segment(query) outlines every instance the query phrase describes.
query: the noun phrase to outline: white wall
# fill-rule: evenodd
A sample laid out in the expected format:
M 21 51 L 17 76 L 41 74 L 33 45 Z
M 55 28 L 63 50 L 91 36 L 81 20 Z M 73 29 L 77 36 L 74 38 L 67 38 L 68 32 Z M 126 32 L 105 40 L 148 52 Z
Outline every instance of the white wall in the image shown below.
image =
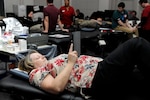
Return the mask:
M 46 0 L 4 0 L 5 10 L 5 12 L 13 12 L 13 5 L 43 5 L 43 6 L 47 5 Z M 54 0 L 54 2 L 55 6 L 59 8 L 62 4 L 62 0 Z
M 64 0 L 54 0 L 54 5 L 58 8 L 60 8 L 62 6 L 63 2 L 62 1 Z
M 76 9 L 81 9 L 79 10 L 85 14 L 85 16 L 89 16 L 95 11 L 99 11 L 97 10 L 102 11 L 106 10 L 104 9 L 109 9 L 109 4 L 110 0 L 72 0 L 72 6 Z
M 21 0 L 23 1 L 22 5 L 34 5 L 34 0 Z
M 46 5 L 46 0 L 32 0 L 34 1 L 34 5 L 42 5 L 42 6 Z M 26 1 L 28 0 L 24 0 Z
M 33 5 L 34 3 L 34 1 L 32 0 L 4 0 L 5 12 L 5 13 L 9 12 L 13 12 L 13 5 Z
M 72 0 L 72 6 L 76 9 L 80 9 L 80 11 L 84 13 L 85 16 L 90 16 L 91 15 L 93 11 L 97 11 L 99 8 L 99 0 Z M 104 1 L 105 1 L 106 0 L 104 0 Z M 92 1 L 92 2 L 91 3 L 91 1 Z
M 18 0 L 4 0 L 5 12 L 5 13 L 9 12 L 13 12 L 13 4 L 17 4 L 15 5 L 20 4 L 20 1 Z
M 94 11 L 98 11 L 97 10 L 101 9 L 105 10 L 103 9 L 107 8 L 107 10 L 109 5 L 107 5 L 109 0 L 71 0 L 71 4 L 75 9 L 79 9 L 85 13 L 85 15 L 92 15 L 90 14 Z M 8 12 L 13 12 L 13 5 L 39 5 L 37 4 L 42 5 L 46 5 L 46 0 L 5 0 L 5 10 L 6 14 Z M 56 7 L 60 8 L 60 6 L 62 6 L 64 4 L 63 1 L 64 0 L 54 0 L 54 3 Z
M 103 11 L 106 9 L 117 9 L 117 4 L 122 1 L 126 3 L 126 9 L 129 10 L 136 10 L 137 12 L 137 14 L 140 18 L 142 8 L 139 6 L 138 1 L 138 0 L 69 0 L 71 1 L 71 5 L 76 9 L 80 9 L 85 15 L 86 16 L 90 16 L 93 11 L 98 11 L 96 10 Z M 46 5 L 46 0 L 4 0 L 5 4 L 5 10 L 6 14 L 8 12 L 13 12 L 13 7 L 14 3 L 16 5 L 39 5 L 37 4 L 42 5 Z M 54 0 L 54 3 L 57 8 L 61 8 L 59 7 L 63 5 L 63 1 L 65 0 Z
M 102 11 L 109 9 L 110 9 L 109 4 L 110 4 L 110 0 L 99 0 L 99 10 Z

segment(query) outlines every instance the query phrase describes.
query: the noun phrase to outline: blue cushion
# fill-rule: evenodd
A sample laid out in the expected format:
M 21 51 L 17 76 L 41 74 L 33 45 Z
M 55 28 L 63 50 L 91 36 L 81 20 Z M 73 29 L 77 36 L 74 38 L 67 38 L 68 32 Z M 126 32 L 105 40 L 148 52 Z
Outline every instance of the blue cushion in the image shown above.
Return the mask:
M 13 68 L 15 69 L 10 69 L 10 71 L 9 71 L 11 74 L 21 78 L 26 79 L 28 80 L 29 78 L 29 76 L 27 72 L 20 70 L 18 69 L 20 68 Z
M 81 31 L 90 32 L 95 31 L 95 28 L 91 28 L 83 27 L 85 28 L 81 28 Z

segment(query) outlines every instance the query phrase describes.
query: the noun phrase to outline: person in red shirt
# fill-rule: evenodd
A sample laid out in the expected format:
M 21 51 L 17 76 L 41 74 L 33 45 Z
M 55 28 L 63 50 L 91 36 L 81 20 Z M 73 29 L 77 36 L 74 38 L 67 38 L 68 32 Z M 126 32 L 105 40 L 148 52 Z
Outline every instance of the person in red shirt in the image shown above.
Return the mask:
M 63 23 L 65 28 L 70 28 L 73 24 L 73 20 L 75 16 L 75 11 L 73 7 L 71 5 L 70 7 L 70 2 L 69 1 L 71 0 L 64 0 L 65 5 L 61 7 L 60 8 L 60 18 L 62 25 Z
M 141 24 L 141 28 L 142 32 L 141 30 L 142 33 L 139 34 L 140 36 L 146 39 L 150 42 L 150 3 L 149 5 L 148 0 L 139 0 L 139 4 L 142 5 L 140 6 L 144 8 L 141 15 L 141 22 L 140 26 Z
M 44 29 L 43 33 L 47 33 L 52 32 L 57 30 L 55 30 L 56 28 L 57 23 L 58 24 L 61 30 L 66 32 L 70 32 L 69 31 L 68 29 L 64 29 L 60 20 L 60 16 L 59 9 L 54 6 L 53 1 L 54 0 L 47 0 L 47 8 L 46 6 L 43 10 L 44 16 Z

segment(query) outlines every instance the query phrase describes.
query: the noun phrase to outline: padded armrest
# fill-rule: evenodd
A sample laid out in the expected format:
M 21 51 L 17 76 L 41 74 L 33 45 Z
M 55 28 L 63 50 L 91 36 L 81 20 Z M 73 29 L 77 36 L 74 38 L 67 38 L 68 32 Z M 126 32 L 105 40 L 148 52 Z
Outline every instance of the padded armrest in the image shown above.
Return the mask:
M 0 69 L 0 79 L 5 76 L 7 72 L 6 69 Z
M 13 68 L 15 69 L 10 69 L 10 71 L 9 71 L 11 74 L 26 80 L 28 81 L 29 77 L 29 74 L 28 76 L 27 72 L 19 70 L 19 68 Z
M 29 82 L 23 79 L 10 74 L 7 74 L 9 75 L 0 80 L 0 89 L 3 89 L 1 90 L 6 89 L 4 90 L 11 93 L 15 93 L 23 96 L 27 98 L 40 99 L 44 100 L 49 99 L 49 100 L 51 99 L 56 100 L 60 99 L 58 100 L 84 100 L 84 98 L 83 98 L 79 95 L 71 93 L 67 91 L 63 92 L 62 94 L 56 95 L 48 93 L 40 89 L 29 84 Z

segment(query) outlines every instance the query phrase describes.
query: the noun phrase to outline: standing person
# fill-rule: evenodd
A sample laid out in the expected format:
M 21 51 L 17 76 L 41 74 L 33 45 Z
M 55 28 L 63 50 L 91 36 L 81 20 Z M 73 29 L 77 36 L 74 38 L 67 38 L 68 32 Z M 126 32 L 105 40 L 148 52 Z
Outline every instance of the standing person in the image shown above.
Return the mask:
M 33 32 L 42 32 L 43 30 L 43 17 L 44 19 L 43 10 L 43 6 L 32 6 L 34 7 L 30 6 L 32 7 L 28 9 L 31 9 L 27 16 L 27 18 L 24 18 L 24 24 L 28 26 L 29 27 L 29 31 L 32 33 Z
M 73 7 L 71 6 L 70 5 L 70 0 L 64 0 L 65 5 L 61 7 L 60 8 L 60 18 L 63 25 L 64 23 L 64 27 L 69 29 L 70 28 L 71 28 L 74 23 L 75 11 Z
M 131 38 L 133 37 L 133 33 L 138 37 L 139 36 L 138 31 L 135 25 L 133 28 L 128 22 L 128 12 L 124 9 L 125 7 L 125 3 L 124 2 L 120 2 L 118 5 L 118 10 L 115 10 L 112 17 L 112 28 L 115 30 L 122 31 L 128 33 L 130 39 Z
M 139 4 L 142 5 L 140 6 L 144 8 L 141 15 L 141 24 L 140 22 L 141 28 L 141 32 L 143 33 L 140 33 L 140 36 L 146 39 L 150 42 L 150 3 L 149 5 L 148 0 L 139 0 Z
M 19 69 L 23 70 L 28 72 L 30 79 L 29 77 L 29 82 L 32 84 L 37 86 L 46 91 L 50 93 L 58 94 L 65 90 L 65 89 L 70 91 L 73 92 L 79 92 L 82 96 L 86 97 L 86 95 L 90 95 L 94 97 L 95 98 L 99 98 L 98 100 L 102 100 L 100 98 L 102 98 L 103 94 L 101 94 L 106 92 L 105 96 L 106 95 L 104 100 L 108 100 L 105 98 L 110 95 L 107 93 L 110 92 L 112 94 L 114 91 L 115 95 L 119 96 L 120 91 L 116 92 L 117 86 L 121 86 L 121 90 L 122 90 L 121 94 L 124 94 L 124 89 L 127 88 L 131 91 L 133 88 L 132 86 L 138 85 L 138 90 L 139 88 L 139 82 L 135 83 L 131 82 L 134 80 L 132 78 L 134 66 L 137 65 L 138 68 L 144 76 L 145 83 L 149 86 L 150 70 L 150 61 L 149 63 L 150 57 L 150 43 L 146 41 L 146 40 L 139 37 L 136 38 L 132 38 L 125 42 L 104 59 L 99 58 L 85 55 L 81 55 L 78 57 L 78 52 L 73 50 L 73 45 L 71 44 L 68 54 L 62 54 L 56 57 L 49 60 L 48 60 L 42 55 L 36 51 L 32 51 L 28 53 L 26 57 L 21 60 L 20 61 L 18 65 Z M 107 92 L 107 89 L 112 86 L 115 90 L 110 91 L 111 90 L 110 88 Z M 144 88 L 145 89 L 149 87 Z M 121 85 L 126 85 L 124 86 Z M 79 91 L 76 90 L 81 90 Z
M 43 7 L 41 6 L 33 6 L 31 10 L 28 14 L 28 18 L 29 18 L 34 22 L 38 22 L 38 20 L 40 24 L 41 23 L 43 19 L 43 14 L 42 10 L 43 12 Z
M 58 24 L 62 31 L 70 32 L 69 31 L 68 29 L 64 29 L 62 25 L 60 20 L 60 16 L 59 9 L 54 6 L 53 1 L 54 0 L 47 0 L 47 8 L 46 6 L 43 10 L 44 16 L 44 31 L 42 32 L 46 33 L 55 31 L 56 25 Z

